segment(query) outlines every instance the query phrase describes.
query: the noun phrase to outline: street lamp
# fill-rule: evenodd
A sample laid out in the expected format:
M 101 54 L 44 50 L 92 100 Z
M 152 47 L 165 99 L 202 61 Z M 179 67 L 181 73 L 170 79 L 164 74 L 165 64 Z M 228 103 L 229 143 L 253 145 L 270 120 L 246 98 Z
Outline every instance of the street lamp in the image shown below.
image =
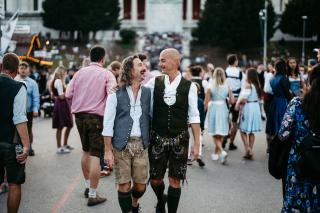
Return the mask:
M 263 34 L 264 36 L 263 41 L 264 45 L 263 50 L 263 64 L 265 69 L 267 69 L 267 22 L 268 18 L 267 9 L 268 3 L 269 2 L 265 1 L 265 8 L 261 10 L 260 10 L 259 14 L 260 18 L 264 21 L 264 29 Z
M 303 28 L 302 43 L 302 55 L 301 62 L 304 66 L 305 62 L 305 38 L 306 24 L 306 20 L 309 18 L 306 16 L 302 16 L 303 24 Z

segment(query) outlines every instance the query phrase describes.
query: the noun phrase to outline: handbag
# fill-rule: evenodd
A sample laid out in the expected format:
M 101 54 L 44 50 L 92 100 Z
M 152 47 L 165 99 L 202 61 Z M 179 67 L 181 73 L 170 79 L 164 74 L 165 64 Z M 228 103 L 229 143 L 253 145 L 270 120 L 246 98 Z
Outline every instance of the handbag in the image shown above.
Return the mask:
M 295 164 L 294 166 L 296 173 L 296 174 L 299 179 L 303 179 L 320 180 L 320 137 L 311 131 L 303 138 L 298 149 L 298 160 Z
M 282 179 L 286 173 L 288 162 L 289 153 L 291 146 L 290 138 L 284 141 L 280 141 L 280 139 L 276 135 L 271 142 L 269 146 L 269 151 L 268 168 L 269 172 L 274 178 L 278 179 Z

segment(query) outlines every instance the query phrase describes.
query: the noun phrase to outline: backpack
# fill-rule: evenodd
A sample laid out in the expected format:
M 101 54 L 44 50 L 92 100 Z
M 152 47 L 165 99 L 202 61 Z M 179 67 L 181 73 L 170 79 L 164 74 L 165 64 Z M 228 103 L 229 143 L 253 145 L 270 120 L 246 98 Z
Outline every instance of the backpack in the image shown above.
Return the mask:
M 301 179 L 316 180 L 320 180 L 320 137 L 311 131 L 303 138 L 303 139 L 298 150 L 298 160 L 295 165 L 295 170 L 298 178 Z

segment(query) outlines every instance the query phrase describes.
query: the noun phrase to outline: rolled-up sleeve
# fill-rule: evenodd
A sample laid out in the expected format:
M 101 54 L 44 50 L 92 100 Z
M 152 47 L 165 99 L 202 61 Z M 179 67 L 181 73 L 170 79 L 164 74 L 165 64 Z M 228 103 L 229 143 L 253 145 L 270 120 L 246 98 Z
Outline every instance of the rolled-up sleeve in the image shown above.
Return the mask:
M 66 91 L 65 96 L 67 99 L 71 99 L 73 98 L 74 90 L 75 85 L 73 84 L 75 84 L 76 74 L 71 80 L 68 85 Z
M 109 94 L 110 94 L 113 88 L 114 87 L 118 84 L 117 83 L 116 79 L 113 74 L 109 71 L 107 71 L 106 84 L 106 93 Z
M 106 104 L 104 115 L 103 128 L 102 135 L 105 136 L 113 137 L 114 129 L 114 122 L 116 114 L 117 102 L 117 100 L 116 93 L 113 93 L 109 95 L 107 99 Z
M 193 82 L 190 87 L 189 93 L 188 96 L 188 112 L 189 122 L 190 124 L 195 123 L 200 123 L 200 116 L 198 108 L 198 101 L 197 88 L 195 84 Z
M 40 107 L 40 98 L 38 84 L 37 86 L 36 82 L 32 82 L 32 88 L 33 86 L 32 95 L 32 111 L 34 112 L 38 112 Z
M 25 87 L 26 86 L 22 86 L 18 92 L 14 99 L 13 112 L 13 122 L 15 125 L 21 123 L 27 122 L 28 120 L 26 116 L 27 98 L 27 91 Z

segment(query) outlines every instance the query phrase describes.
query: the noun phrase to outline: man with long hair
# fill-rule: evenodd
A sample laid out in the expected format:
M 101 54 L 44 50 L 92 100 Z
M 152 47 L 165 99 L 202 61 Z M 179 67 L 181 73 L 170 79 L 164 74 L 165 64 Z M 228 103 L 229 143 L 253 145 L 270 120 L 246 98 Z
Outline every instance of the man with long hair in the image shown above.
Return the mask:
M 148 156 L 150 115 L 150 104 L 151 94 L 150 89 L 141 86 L 146 69 L 142 61 L 136 55 L 127 57 L 122 64 L 123 70 L 119 89 L 108 97 L 106 107 L 104 118 L 104 128 L 102 134 L 104 136 L 105 148 L 105 158 L 108 166 L 112 167 L 114 162 L 116 183 L 118 186 L 118 200 L 123 213 L 139 213 L 139 208 L 138 199 L 142 197 L 146 189 L 146 185 L 148 181 L 148 175 L 149 163 Z

